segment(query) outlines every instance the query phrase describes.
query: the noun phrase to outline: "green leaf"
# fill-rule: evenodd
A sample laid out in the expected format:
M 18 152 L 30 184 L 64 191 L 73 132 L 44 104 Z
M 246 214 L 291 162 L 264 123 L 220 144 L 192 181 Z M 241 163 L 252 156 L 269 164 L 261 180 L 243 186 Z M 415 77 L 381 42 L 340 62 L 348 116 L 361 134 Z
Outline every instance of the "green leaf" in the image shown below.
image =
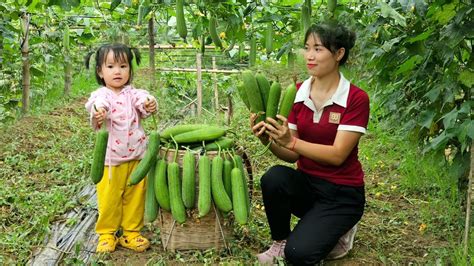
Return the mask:
M 447 129 L 454 127 L 456 120 L 458 112 L 457 109 L 453 109 L 453 110 L 446 114 L 442 117 L 443 121 L 444 128 Z
M 283 55 L 284 54 L 289 50 L 290 50 L 292 45 L 292 41 L 287 42 L 282 48 L 281 47 L 277 54 L 276 56 L 276 60 L 279 60 Z
M 414 37 L 410 38 L 407 40 L 409 43 L 413 43 L 415 42 L 424 40 L 428 38 L 434 30 L 432 29 L 430 29 Z
M 442 96 L 444 96 L 443 100 L 444 104 L 453 103 L 455 99 L 453 92 L 453 88 L 449 84 L 445 84 L 444 95 Z
M 465 38 L 462 29 L 459 25 L 455 23 L 451 23 L 443 30 L 441 32 L 441 39 L 446 42 L 446 43 L 449 47 L 454 48 L 459 45 L 460 42 Z
M 459 74 L 458 79 L 462 84 L 469 88 L 472 88 L 474 84 L 474 72 L 468 69 L 465 69 Z
M 425 148 L 424 151 L 425 152 L 430 149 L 434 150 L 438 150 L 444 148 L 448 142 L 454 135 L 455 134 L 450 133 L 446 133 L 446 131 L 443 131 L 442 133 L 430 141 L 430 145 Z
M 382 17 L 386 18 L 390 18 L 394 19 L 396 23 L 404 27 L 406 27 L 406 19 L 401 15 L 394 9 L 390 6 L 387 4 L 383 2 L 380 2 L 381 13 Z
M 70 11 L 71 9 L 71 7 L 76 7 L 80 5 L 80 0 L 50 0 L 48 3 L 48 5 L 59 5 L 62 9 L 66 11 Z
M 466 142 L 466 137 L 468 136 L 470 127 L 472 125 L 472 121 L 470 120 L 466 120 L 460 125 L 457 131 L 457 138 L 461 144 L 467 143 Z M 464 144 L 463 147 L 465 146 Z
M 395 73 L 396 75 L 409 71 L 413 69 L 423 60 L 422 56 L 418 55 L 414 55 L 416 56 L 413 56 L 406 61 L 399 67 Z
M 80 36 L 84 33 L 84 29 L 79 29 L 81 28 L 73 30 L 77 32 L 75 33 L 79 36 Z
M 422 17 L 425 17 L 425 14 L 428 7 L 428 4 L 423 0 L 414 0 L 415 3 L 416 13 Z
M 462 114 L 470 114 L 471 110 L 471 105 L 474 103 L 471 101 L 467 101 L 462 104 L 460 110 L 459 108 L 459 113 Z
M 303 1 L 299 0 L 282 0 L 281 3 L 281 5 L 286 6 L 293 6 L 297 4 L 299 4 Z
M 435 102 L 439 96 L 441 91 L 440 86 L 436 86 L 436 87 L 428 91 L 424 96 L 425 97 L 427 97 L 430 101 L 431 102 Z
M 84 18 L 83 21 L 85 27 L 90 27 L 90 18 Z
M 121 3 L 121 0 L 113 0 L 110 6 L 110 12 L 113 12 L 116 7 Z
M 229 53 L 230 57 L 233 58 L 235 54 L 239 53 L 238 52 L 238 49 L 235 49 L 235 48 L 229 51 Z
M 431 125 L 435 116 L 435 112 L 432 111 L 434 110 L 424 110 L 420 115 L 419 123 L 418 124 L 423 127 L 428 129 L 431 128 Z
M 32 12 L 33 10 L 34 12 L 37 7 L 36 6 L 40 0 L 29 0 L 27 4 L 25 5 L 28 6 L 28 11 Z
M 438 23 L 442 25 L 446 25 L 456 14 L 456 3 L 452 3 L 444 5 L 441 7 L 433 7 L 433 11 L 432 13 L 430 9 L 428 16 L 434 17 L 433 18 L 438 21 Z
M 44 71 L 43 71 L 40 69 L 36 67 L 30 67 L 30 71 L 33 76 L 42 76 L 44 75 Z
M 469 120 L 469 123 L 467 127 L 467 134 L 471 140 L 474 139 L 474 122 L 473 120 Z
M 391 50 L 393 45 L 399 43 L 403 36 L 399 36 L 401 37 L 397 37 L 392 39 L 385 42 L 384 43 L 381 48 L 385 51 L 389 51 Z

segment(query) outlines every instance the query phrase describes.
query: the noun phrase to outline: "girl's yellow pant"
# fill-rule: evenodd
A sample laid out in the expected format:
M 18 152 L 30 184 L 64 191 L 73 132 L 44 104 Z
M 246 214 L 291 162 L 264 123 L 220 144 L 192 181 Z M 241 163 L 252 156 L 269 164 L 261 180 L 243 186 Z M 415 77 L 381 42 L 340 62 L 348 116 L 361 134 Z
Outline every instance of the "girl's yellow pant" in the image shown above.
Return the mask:
M 96 231 L 99 235 L 108 234 L 114 234 L 121 226 L 125 236 L 133 232 L 139 232 L 142 228 L 144 224 L 144 219 L 145 177 L 139 184 L 132 186 L 127 186 L 131 173 L 140 161 L 131 161 L 117 166 L 105 166 L 102 180 L 97 184 L 98 220 L 96 224 Z M 109 171 L 112 171 L 110 179 L 109 177 Z

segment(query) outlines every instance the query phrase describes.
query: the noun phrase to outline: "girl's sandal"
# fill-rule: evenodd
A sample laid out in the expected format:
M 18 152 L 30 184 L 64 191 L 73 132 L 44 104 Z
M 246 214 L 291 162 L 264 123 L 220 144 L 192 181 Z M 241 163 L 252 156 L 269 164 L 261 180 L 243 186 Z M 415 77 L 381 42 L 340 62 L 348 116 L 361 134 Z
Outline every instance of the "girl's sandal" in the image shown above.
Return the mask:
M 144 237 L 138 233 L 136 233 L 128 236 L 127 237 L 123 236 L 119 238 L 119 244 L 123 247 L 133 250 L 137 252 L 143 252 L 147 249 L 149 248 L 150 244 L 149 240 Z
M 114 235 L 103 235 L 99 237 L 99 239 L 98 244 L 96 249 L 96 253 L 109 253 L 115 251 L 115 250 L 118 240 Z

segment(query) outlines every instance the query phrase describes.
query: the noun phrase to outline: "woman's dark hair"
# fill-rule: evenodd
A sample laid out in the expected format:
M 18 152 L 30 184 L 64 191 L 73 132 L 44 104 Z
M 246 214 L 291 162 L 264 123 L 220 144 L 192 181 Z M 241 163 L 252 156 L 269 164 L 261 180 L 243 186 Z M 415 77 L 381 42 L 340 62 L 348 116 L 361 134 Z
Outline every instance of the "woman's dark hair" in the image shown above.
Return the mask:
M 130 48 L 122 44 L 107 44 L 102 46 L 96 51 L 95 60 L 96 64 L 95 71 L 96 80 L 100 85 L 104 86 L 106 85 L 104 79 L 99 76 L 98 72 L 101 71 L 102 64 L 106 61 L 106 58 L 109 52 L 112 51 L 114 55 L 114 60 L 117 62 L 128 62 L 130 66 L 130 77 L 126 84 L 128 85 L 132 79 L 133 75 L 133 66 L 132 61 L 135 54 L 136 60 L 136 64 L 139 65 L 141 60 L 141 57 L 137 48 Z M 95 52 L 91 52 L 86 55 L 85 60 L 85 65 L 88 70 L 89 68 L 89 64 L 91 55 Z
M 317 36 L 321 41 L 323 46 L 328 49 L 333 53 L 337 52 L 341 48 L 345 48 L 345 54 L 338 64 L 342 65 L 346 62 L 349 55 L 349 51 L 355 44 L 356 36 L 355 32 L 348 29 L 345 26 L 333 23 L 323 23 L 321 24 L 313 24 L 307 31 L 305 35 L 304 41 L 305 45 L 310 36 Z

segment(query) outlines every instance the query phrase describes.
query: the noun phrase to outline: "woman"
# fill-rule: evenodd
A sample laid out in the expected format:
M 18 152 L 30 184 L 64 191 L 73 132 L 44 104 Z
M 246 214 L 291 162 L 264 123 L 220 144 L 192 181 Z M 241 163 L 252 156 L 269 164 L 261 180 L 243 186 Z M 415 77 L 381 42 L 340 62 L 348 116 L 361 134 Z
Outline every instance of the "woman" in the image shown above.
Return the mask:
M 357 223 L 362 218 L 365 202 L 363 172 L 358 157 L 358 143 L 360 138 L 366 131 L 369 114 L 369 99 L 366 93 L 349 82 L 342 74 L 339 69 L 346 61 L 355 42 L 355 34 L 340 25 L 322 24 L 311 26 L 305 34 L 304 45 L 304 55 L 310 77 L 300 85 L 289 117 L 277 116 L 279 122 L 271 118 L 255 124 L 256 115 L 252 113 L 251 120 L 252 131 L 264 145 L 271 141 L 271 150 L 278 158 L 291 163 L 297 162 L 297 169 L 279 165 L 271 167 L 264 175 L 261 180 L 262 193 L 267 217 L 274 242 L 270 249 L 256 256 L 260 263 L 271 263 L 276 256 L 283 257 L 291 263 L 297 265 L 313 265 L 324 259 L 343 257 L 351 249 Z M 301 219 L 291 232 L 290 228 L 291 213 Z

